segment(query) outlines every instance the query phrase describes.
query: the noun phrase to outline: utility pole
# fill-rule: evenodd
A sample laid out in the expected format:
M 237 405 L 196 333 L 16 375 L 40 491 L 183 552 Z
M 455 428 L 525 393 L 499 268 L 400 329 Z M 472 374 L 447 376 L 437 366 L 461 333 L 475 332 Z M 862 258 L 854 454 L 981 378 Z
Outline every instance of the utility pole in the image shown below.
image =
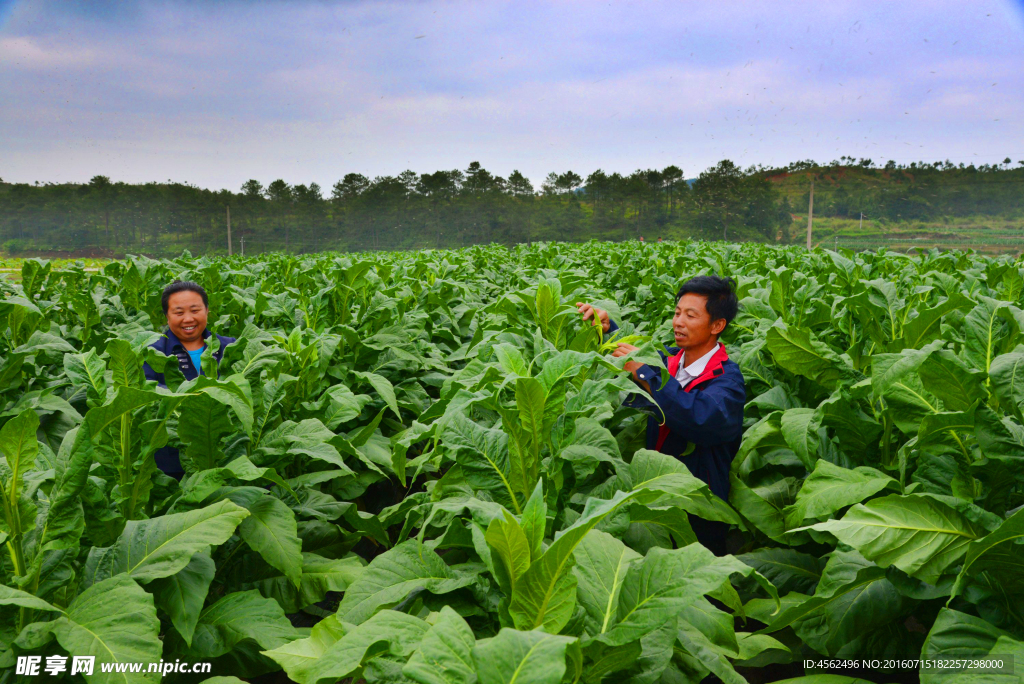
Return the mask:
M 859 231 L 862 231 L 863 225 L 863 213 L 861 210 L 860 214 L 859 225 Z
M 241 257 L 245 258 L 244 257 L 244 232 L 243 234 L 240 238 L 241 252 Z
M 231 225 L 230 206 L 226 204 L 226 215 L 227 237 L 228 255 L 231 256 L 232 254 L 232 248 Z
M 806 245 L 808 250 L 812 250 L 812 233 L 813 211 L 814 189 L 814 179 L 812 175 L 811 179 L 808 214 L 807 224 Z

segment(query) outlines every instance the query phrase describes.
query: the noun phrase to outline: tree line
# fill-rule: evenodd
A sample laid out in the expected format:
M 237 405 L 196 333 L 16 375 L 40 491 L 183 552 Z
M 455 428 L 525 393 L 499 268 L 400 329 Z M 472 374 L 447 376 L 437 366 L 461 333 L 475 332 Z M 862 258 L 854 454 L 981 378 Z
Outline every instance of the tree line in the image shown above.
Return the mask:
M 793 218 L 806 212 L 814 179 L 816 216 L 881 218 L 894 221 L 980 215 L 1023 215 L 1024 162 L 976 166 L 947 162 L 875 165 L 872 160 L 843 157 L 826 164 L 800 160 L 782 168 L 740 167 L 726 159 L 688 181 L 678 165 L 623 174 L 598 170 L 584 177 L 573 171 L 551 172 L 538 188 L 518 170 L 503 178 L 473 162 L 465 169 L 371 177 L 349 172 L 327 191 L 316 183 L 248 180 L 237 192 L 208 190 L 184 183 L 127 184 L 99 174 L 86 184 L 0 183 L 0 246 L 7 254 L 54 251 L 118 255 L 135 252 L 172 255 L 188 248 L 194 253 L 226 251 L 229 219 L 233 249 L 294 251 L 400 249 L 551 240 L 692 238 L 739 240 L 790 241 Z

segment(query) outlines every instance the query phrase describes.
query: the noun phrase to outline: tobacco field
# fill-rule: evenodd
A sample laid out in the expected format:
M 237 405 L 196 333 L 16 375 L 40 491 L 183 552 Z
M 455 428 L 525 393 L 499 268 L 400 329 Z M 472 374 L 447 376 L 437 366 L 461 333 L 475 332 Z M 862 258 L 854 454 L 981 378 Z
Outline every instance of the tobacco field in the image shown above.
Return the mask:
M 694 242 L 653 245 L 592 242 L 418 252 L 116 261 L 96 271 L 28 259 L 18 280 L 0 278 L 0 683 L 33 680 L 14 675 L 18 655 L 95 655 L 98 662 L 210 661 L 217 682 L 414 682 L 422 684 L 696 683 L 711 675 L 729 684 L 802 676 L 805 659 L 1017 656 L 1017 675 L 919 672 L 925 684 L 1021 683 L 1024 669 L 1024 319 L 1022 262 L 955 251 L 908 255 Z M 586 300 L 608 310 L 648 363 L 658 363 L 657 344 L 668 341 L 675 293 L 685 278 L 709 272 L 736 278 L 742 309 L 721 339 L 746 378 L 745 434 L 732 468 L 730 501 L 719 500 L 676 459 L 643 448 L 645 415 L 621 405 L 626 393 L 639 391 L 609 352 L 614 342 L 579 320 L 574 303 Z M 148 348 L 164 327 L 159 293 L 174 278 L 196 280 L 210 293 L 210 330 L 233 337 L 217 373 L 210 346 L 204 356 L 205 376 L 184 382 L 175 361 Z M 730 523 L 729 556 L 717 557 L 695 541 L 688 514 Z M 166 444 L 179 447 L 186 474 L 180 483 L 157 471 L 152 454 Z M 61 677 L 93 683 L 157 682 L 158 674 L 99 672 Z M 851 682 L 849 677 L 806 670 L 807 684 Z M 167 389 L 144 380 L 143 361 L 166 373 Z M 207 676 L 171 675 L 169 681 L 202 681 Z

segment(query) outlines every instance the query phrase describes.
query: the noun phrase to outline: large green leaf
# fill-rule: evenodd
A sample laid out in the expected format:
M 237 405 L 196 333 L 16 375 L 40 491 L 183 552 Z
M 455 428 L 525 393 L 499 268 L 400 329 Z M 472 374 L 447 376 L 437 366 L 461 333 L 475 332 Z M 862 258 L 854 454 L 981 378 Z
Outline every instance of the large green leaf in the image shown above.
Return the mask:
M 709 593 L 714 592 L 727 584 L 731 575 L 752 576 L 761 580 L 764 587 L 777 597 L 774 588 L 756 573 L 754 569 L 731 556 L 718 557 L 698 543 L 680 549 L 668 550 L 657 548 L 651 549 L 643 560 L 635 562 L 628 569 L 620 594 L 614 624 L 600 640 L 612 646 L 622 645 L 648 634 L 672 619 L 684 608 Z
M 330 430 L 335 430 L 341 425 L 357 418 L 366 404 L 370 402 L 371 396 L 363 394 L 357 395 L 347 386 L 343 384 L 337 384 L 327 390 L 315 406 L 324 412 L 319 417 L 322 423 Z
M 542 480 L 538 480 L 523 510 L 523 514 L 521 518 L 521 525 L 529 546 L 531 559 L 537 559 L 541 554 L 543 542 L 546 534 L 547 520 L 547 506 L 544 499 L 544 488 Z
M 783 512 L 785 502 L 775 502 L 766 498 L 734 474 L 730 474 L 730 502 L 743 517 L 748 521 L 747 525 L 748 529 L 752 527 L 773 540 L 783 543 L 787 543 L 785 518 Z
M 509 374 L 522 377 L 530 377 L 529 369 L 520 350 L 508 343 L 501 343 L 493 346 L 492 349 L 498 363 L 506 374 Z
M 518 583 L 509 608 L 515 624 L 519 629 L 534 629 L 542 626 L 551 633 L 558 633 L 571 617 L 576 605 L 576 577 L 570 572 L 574 559 L 573 552 L 585 535 L 605 517 L 624 503 L 637 496 L 637 492 L 620 492 L 609 500 L 589 500 L 582 516 L 571 527 L 567 528 L 529 568 Z
M 128 575 L 122 574 L 95 584 L 82 592 L 68 608 L 65 614 L 49 625 L 63 649 L 74 656 L 92 656 L 96 658 L 93 674 L 85 677 L 88 682 L 98 684 L 144 682 L 156 682 L 159 678 L 156 674 L 123 672 L 103 672 L 100 664 L 107 663 L 155 662 L 161 659 L 162 645 L 158 636 L 160 625 L 152 596 L 144 590 Z
M 521 467 L 513 468 L 508 445 L 508 436 L 500 429 L 484 428 L 462 413 L 457 411 L 452 417 L 445 432 L 445 444 L 456 449 L 456 458 L 469 484 L 475 489 L 486 491 L 499 502 L 520 511 L 517 497 L 523 490 L 523 475 Z
M 191 381 L 182 384 L 179 388 L 178 392 L 193 394 L 205 394 L 218 402 L 231 408 L 246 434 L 252 434 L 254 419 L 254 413 L 251 387 L 248 381 L 240 374 L 236 374 L 224 379 L 218 379 L 212 373 L 208 375 L 201 375 Z
M 633 491 L 647 490 L 661 492 L 678 497 L 688 497 L 698 492 L 707 491 L 707 484 L 694 476 L 685 465 L 675 458 L 653 450 L 641 449 L 635 453 L 629 467 L 629 474 Z
M 28 409 L 6 422 L 0 430 L 0 454 L 4 459 L 0 464 L 0 485 L 3 489 L 3 496 L 11 510 L 15 510 L 21 495 L 25 474 L 35 468 L 35 462 L 38 451 L 36 432 L 39 426 L 39 418 L 33 410 Z
M 886 578 L 886 572 L 853 552 L 835 552 L 826 566 L 814 596 L 798 600 L 771 619 L 763 632 L 775 632 L 794 625 L 801 638 L 822 654 L 854 656 L 861 647 L 861 638 L 886 625 L 903 612 L 905 599 Z
M 403 668 L 401 673 L 420 684 L 473 684 L 478 679 L 473 666 L 472 651 L 475 644 L 475 638 L 472 630 L 462 617 L 449 606 L 445 606 L 441 610 L 436 620 L 424 636 L 420 645 Z
M 1020 560 L 1014 565 L 1024 563 L 1024 546 L 1021 542 L 1024 538 L 1024 507 L 1001 523 L 998 528 L 981 538 L 970 542 L 967 547 L 962 567 L 951 595 L 956 596 L 965 578 L 977 572 L 992 569 L 985 559 L 1000 553 L 1004 560 L 1019 556 Z M 1015 570 L 1024 569 L 1024 567 L 1010 568 L 1008 575 L 1019 575 Z
M 650 533 L 666 540 L 666 548 L 671 541 L 679 548 L 698 541 L 690 523 L 690 517 L 684 508 L 673 506 L 645 506 L 641 504 L 631 504 L 628 509 L 632 531 L 640 531 L 632 526 L 642 527 Z M 699 499 L 692 499 L 685 502 L 689 503 Z M 699 517 L 703 517 L 700 512 L 695 514 Z
M 766 577 L 778 590 L 781 596 L 794 591 L 807 594 L 812 594 L 821 577 L 823 562 L 818 557 L 792 549 L 782 548 L 762 548 L 737 556 L 739 560 L 749 565 Z
M 765 344 L 777 365 L 794 374 L 806 377 L 829 389 L 851 384 L 860 379 L 859 373 L 844 362 L 835 351 L 822 342 L 809 330 L 795 326 L 788 326 L 780 319 L 768 330 L 765 340 Z
M 586 612 L 586 629 L 590 635 L 605 633 L 614 623 L 617 613 L 619 595 L 631 564 L 642 557 L 614 537 L 601 531 L 592 529 L 583 538 L 574 551 L 576 563 L 573 570 L 577 579 L 577 596 L 579 603 Z
M 948 660 L 960 658 L 974 658 L 991 653 L 995 654 L 994 648 L 1000 639 L 1010 635 L 978 617 L 944 607 L 938 614 L 928 633 L 921 651 L 921 657 L 938 660 Z M 922 667 L 920 681 L 924 684 L 936 684 L 952 680 L 948 673 L 933 667 Z
M 935 306 L 930 308 L 919 309 L 916 316 L 905 323 L 902 329 L 903 336 L 901 341 L 902 347 L 918 349 L 939 336 L 941 323 L 945 315 L 953 311 L 969 307 L 973 302 L 959 293 L 952 293 L 949 297 Z
M 804 642 L 820 653 L 834 656 L 853 657 L 862 652 L 868 652 L 891 656 L 901 655 L 899 642 L 895 639 L 886 646 L 893 650 L 882 652 L 872 641 L 875 635 L 883 633 L 907 610 L 908 601 L 885 576 L 885 573 L 855 552 L 837 552 L 833 553 L 825 567 L 814 596 L 794 610 L 802 611 L 802 616 L 794 625 L 794 630 Z
M 14 606 L 44 611 L 62 612 L 60 609 L 53 606 L 48 602 L 22 590 L 2 585 L 0 585 L 0 605 Z
M 780 419 L 780 430 L 786 442 L 808 470 L 814 469 L 820 438 L 818 432 L 820 421 L 819 413 L 815 409 L 803 408 L 794 408 L 784 411 Z
M 20 549 L 23 535 L 31 529 L 35 511 L 30 490 L 26 490 L 26 474 L 35 468 L 38 445 L 36 434 L 39 424 L 39 418 L 33 409 L 27 409 L 5 423 L 0 430 L 0 455 L 4 456 L 0 463 L 0 531 L 10 535 L 11 540 L 8 544 L 13 562 L 17 558 L 14 569 L 16 575 L 25 575 L 27 567 L 18 567 L 17 562 L 24 561 L 19 550 L 18 556 L 14 555 L 15 544 Z
M 558 684 L 566 671 L 567 650 L 576 640 L 572 637 L 553 635 L 538 630 L 530 631 L 520 631 L 504 628 L 495 637 L 477 642 L 471 651 L 480 684 Z
M 584 649 L 584 657 L 588 661 L 584 669 L 583 681 L 589 684 L 597 684 L 613 673 L 628 669 L 635 665 L 642 653 L 642 647 L 640 642 L 633 642 L 621 647 L 609 647 L 597 641 L 591 641 Z
M 1008 413 L 1012 413 L 1020 418 L 1024 409 L 1024 352 L 1012 352 L 996 356 L 988 370 L 993 390 Z
M 215 563 L 207 553 L 196 553 L 183 569 L 171 576 L 155 580 L 149 586 L 158 606 L 169 616 L 173 625 L 187 645 L 191 644 L 192 637 L 216 571 Z
M 797 527 L 806 519 L 818 519 L 828 516 L 845 507 L 857 503 L 886 489 L 899 490 L 899 483 L 883 473 L 873 468 L 863 466 L 852 469 L 842 468 L 824 460 L 819 460 L 815 465 L 814 471 L 805 479 L 793 505 L 785 509 L 786 522 L 789 527 Z
M 89 553 L 83 579 L 84 583 L 91 584 L 121 573 L 127 573 L 136 580 L 144 582 L 173 575 L 185 568 L 196 553 L 212 546 L 223 544 L 250 513 L 228 500 L 222 500 L 202 509 L 168 515 L 144 521 L 129 521 L 121 535 L 112 547 L 95 548 Z
M 105 354 L 108 358 L 108 365 L 111 375 L 113 386 L 119 388 L 141 388 L 144 384 L 144 377 L 142 360 L 132 347 L 131 343 L 126 340 L 114 339 L 107 344 Z
M 734 619 L 732 615 L 716 608 L 707 599 L 701 598 L 681 610 L 677 623 L 678 629 L 677 638 L 681 647 L 698 661 L 714 675 L 723 681 L 732 684 L 745 684 L 746 680 L 736 672 L 729 659 L 739 657 L 739 649 L 734 628 Z
M 419 540 L 411 539 L 376 557 L 354 583 L 348 588 L 338 609 L 338 617 L 346 622 L 358 624 L 365 621 L 382 608 L 392 606 L 402 600 L 414 590 L 422 588 L 436 594 L 444 594 L 474 582 L 473 576 L 460 576 L 448 567 L 436 552 L 423 546 Z
M 485 538 L 492 551 L 492 558 L 495 554 L 501 566 L 496 565 L 496 573 L 500 582 L 505 590 L 511 593 L 515 592 L 517 583 L 530 566 L 531 560 L 531 550 L 529 541 L 519 524 L 512 515 L 505 511 L 505 520 L 497 519 L 491 521 L 486 530 Z
M 94 438 L 106 428 L 125 415 L 130 413 L 139 408 L 166 398 L 166 396 L 154 391 L 137 389 L 132 387 L 119 387 L 114 399 L 101 406 L 90 409 L 86 415 L 83 426 L 89 436 Z
M 247 507 L 249 514 L 238 527 L 238 532 L 242 539 L 270 565 L 282 571 L 296 587 L 300 586 L 302 571 L 301 541 L 298 536 L 294 512 L 282 501 L 272 496 L 264 496 L 257 499 Z
M 283 666 L 291 679 L 302 684 L 318 684 L 322 682 L 332 682 L 358 674 L 368 661 L 378 655 L 387 654 L 405 658 L 417 648 L 430 626 L 422 620 L 396 611 L 384 610 L 348 632 L 327 647 L 324 642 L 334 637 L 323 634 L 263 653 Z
M 245 582 L 242 588 L 256 588 L 263 595 L 276 600 L 288 614 L 295 613 L 308 606 L 321 601 L 330 592 L 343 592 L 361 575 L 366 562 L 354 554 L 338 559 L 330 559 L 311 552 L 302 552 L 302 573 L 299 588 L 280 571 L 255 575 L 247 570 L 242 575 Z
M 975 403 L 986 401 L 987 393 L 983 386 L 985 376 L 983 372 L 970 368 L 951 351 L 946 349 L 940 349 L 929 356 L 920 366 L 918 374 L 925 389 L 942 401 L 945 409 L 949 411 L 968 411 Z
M 989 373 L 992 362 L 999 355 L 1013 348 L 1017 342 L 1020 334 L 1020 326 L 1013 314 L 1012 307 L 1009 303 L 979 295 L 977 305 L 966 316 L 964 322 L 964 336 L 965 340 L 964 355 L 971 364 L 985 373 Z
M 929 356 L 944 345 L 941 341 L 936 341 L 920 349 L 905 349 L 898 353 L 889 353 L 875 354 L 871 356 L 871 379 L 872 391 L 878 396 L 882 396 L 888 393 L 895 383 L 905 376 L 916 372 Z
M 292 625 L 277 602 L 263 597 L 255 590 L 228 594 L 203 610 L 200 614 L 188 653 L 196 659 L 211 659 L 227 653 L 237 644 L 245 639 L 252 639 L 264 649 L 274 649 L 302 636 Z
M 228 407 L 205 393 L 187 397 L 180 405 L 180 412 L 178 426 L 178 434 L 182 442 L 186 447 L 181 454 L 182 464 L 188 472 L 202 471 L 214 468 L 220 465 L 223 458 L 221 443 L 223 437 L 232 434 L 235 430 L 228 413 Z
M 88 401 L 90 407 L 102 404 L 106 397 L 107 386 L 105 377 L 106 365 L 93 348 L 80 354 L 68 353 L 64 355 L 64 370 L 73 385 L 86 388 Z
M 279 664 L 293 681 L 304 682 L 314 666 L 345 634 L 346 630 L 335 615 L 330 615 L 312 626 L 309 637 L 294 640 L 284 644 L 264 654 Z
M 892 495 L 852 507 L 841 520 L 831 520 L 800 529 L 812 529 L 829 532 L 882 567 L 894 565 L 905 572 L 933 585 L 943 571 L 964 555 L 970 542 L 985 535 L 985 530 L 969 520 L 952 508 L 930 497 L 918 495 Z
M 401 416 L 398 406 L 394 388 L 391 382 L 382 376 L 378 374 L 370 372 L 356 372 L 355 375 L 367 381 L 376 391 L 380 397 L 391 410 L 400 422 Z
M 85 486 L 93 458 L 94 442 L 89 438 L 87 430 L 76 428 L 67 433 L 58 450 L 54 464 L 54 481 L 49 493 L 49 506 L 45 520 L 39 534 L 40 549 L 76 548 L 85 527 L 83 506 L 80 495 Z
M 520 451 L 518 460 L 514 453 L 511 462 L 513 477 L 518 479 L 521 492 L 525 495 L 533 489 L 540 446 L 545 440 L 545 407 L 547 395 L 544 387 L 537 378 L 517 378 L 515 385 L 516 406 L 522 430 L 531 440 L 532 450 Z

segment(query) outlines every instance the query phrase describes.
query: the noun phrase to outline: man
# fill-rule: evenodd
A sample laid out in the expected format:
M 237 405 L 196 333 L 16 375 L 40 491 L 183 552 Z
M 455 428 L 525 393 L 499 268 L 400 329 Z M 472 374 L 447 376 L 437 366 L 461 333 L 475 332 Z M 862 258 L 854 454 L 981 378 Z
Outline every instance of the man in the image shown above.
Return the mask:
M 186 380 L 192 380 L 202 373 L 200 358 L 206 347 L 206 341 L 212 334 L 207 328 L 209 309 L 208 296 L 204 289 L 194 282 L 176 280 L 163 290 L 161 301 L 168 327 L 161 339 L 150 346 L 167 356 L 177 356 L 179 368 Z M 155 456 L 158 467 L 167 474 L 180 480 L 184 474 L 176 448 L 166 447 L 157 452 Z M 219 348 L 212 354 L 218 365 L 226 347 L 236 339 L 218 335 Z M 166 387 L 164 374 L 155 372 L 148 363 L 143 366 L 146 378 Z
M 651 412 L 647 427 L 647 447 L 678 458 L 721 499 L 728 500 L 730 465 L 740 446 L 745 398 L 744 379 L 738 366 L 728 358 L 725 347 L 717 340 L 739 309 L 733 280 L 716 276 L 699 276 L 686 281 L 678 292 L 676 309 L 672 320 L 676 346 L 663 353 L 670 376 L 662 387 L 660 372 L 645 364 L 629 360 L 624 366 L 654 402 L 643 398 L 632 399 L 628 404 Z M 718 555 L 724 555 L 727 524 L 720 522 L 707 521 L 691 516 L 691 524 L 699 541 Z M 586 303 L 576 303 L 584 321 L 596 318 L 607 335 L 618 329 L 605 311 Z M 638 349 L 630 344 L 620 344 L 612 355 L 622 357 Z M 689 455 L 682 455 L 691 443 L 695 447 Z

